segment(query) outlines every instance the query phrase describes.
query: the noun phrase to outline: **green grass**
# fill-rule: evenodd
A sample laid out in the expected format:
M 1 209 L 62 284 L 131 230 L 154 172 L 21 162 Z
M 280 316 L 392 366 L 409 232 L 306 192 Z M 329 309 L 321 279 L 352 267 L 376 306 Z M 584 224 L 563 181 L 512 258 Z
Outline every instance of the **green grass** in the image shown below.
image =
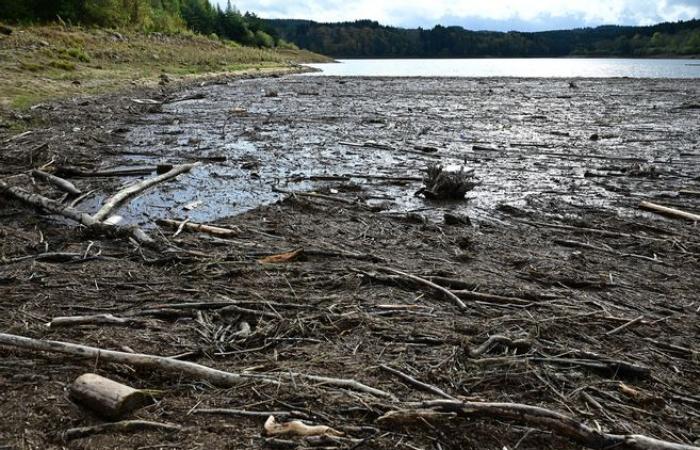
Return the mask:
M 174 78 L 193 78 L 235 72 L 274 70 L 285 68 L 295 63 L 330 61 L 325 57 L 301 50 L 291 49 L 272 50 L 247 47 L 231 42 L 201 36 L 186 32 L 169 35 L 119 31 L 125 39 L 120 39 L 111 31 L 60 26 L 19 27 L 9 36 L 0 35 L 0 119 L 12 110 L 21 110 L 47 100 L 104 93 L 129 87 L 135 82 L 141 85 L 155 85 L 163 72 Z

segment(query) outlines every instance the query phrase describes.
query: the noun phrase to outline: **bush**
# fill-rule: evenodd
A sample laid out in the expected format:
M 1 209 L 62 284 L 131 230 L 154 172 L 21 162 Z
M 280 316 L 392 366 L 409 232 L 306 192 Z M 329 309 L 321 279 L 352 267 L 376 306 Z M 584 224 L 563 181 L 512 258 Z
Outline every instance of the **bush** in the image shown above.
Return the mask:
M 54 60 L 49 63 L 49 66 L 58 69 L 68 71 L 72 71 L 76 70 L 76 65 L 73 63 L 69 61 L 61 60 Z

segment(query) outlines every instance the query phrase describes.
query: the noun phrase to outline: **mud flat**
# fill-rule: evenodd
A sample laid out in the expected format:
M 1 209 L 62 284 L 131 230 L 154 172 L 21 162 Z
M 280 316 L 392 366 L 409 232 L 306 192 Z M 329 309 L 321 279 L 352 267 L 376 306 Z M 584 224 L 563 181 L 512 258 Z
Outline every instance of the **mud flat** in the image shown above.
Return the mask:
M 700 214 L 700 80 L 368 79 L 288 76 L 229 79 L 163 90 L 145 90 L 38 106 L 31 113 L 42 125 L 26 134 L 1 136 L 0 171 L 6 194 L 0 197 L 0 299 L 0 384 L 4 406 L 0 415 L 0 444 L 15 448 L 213 448 L 523 448 L 646 447 L 637 434 L 687 446 L 700 445 L 699 327 L 700 235 L 694 216 Z M 77 439 L 66 430 L 100 424 L 104 421 L 66 395 L 67 385 L 89 371 L 139 389 L 157 390 L 154 402 L 128 417 L 167 425 L 163 428 L 99 433 Z M 178 165 L 202 163 L 124 203 L 111 220 L 124 230 L 135 225 L 155 241 L 149 244 L 32 208 L 6 192 L 16 187 L 93 215 L 115 191 Z M 72 343 L 107 350 L 172 357 L 243 376 L 244 382 L 234 387 L 190 372 L 96 357 L 84 358 L 13 345 L 5 335 Z M 431 164 L 472 169 L 478 185 L 463 201 L 435 202 L 416 195 L 426 168 Z M 269 414 L 280 423 L 297 418 L 342 432 L 313 437 L 271 436 L 263 428 Z M 86 196 L 67 195 L 30 171 L 39 168 L 68 180 Z M 685 219 L 649 211 L 649 203 L 685 213 Z M 545 408 L 563 415 L 540 417 L 525 406 Z M 196 224 L 215 225 L 228 233 L 204 233 Z M 140 170 L 140 175 L 108 176 L 114 170 Z

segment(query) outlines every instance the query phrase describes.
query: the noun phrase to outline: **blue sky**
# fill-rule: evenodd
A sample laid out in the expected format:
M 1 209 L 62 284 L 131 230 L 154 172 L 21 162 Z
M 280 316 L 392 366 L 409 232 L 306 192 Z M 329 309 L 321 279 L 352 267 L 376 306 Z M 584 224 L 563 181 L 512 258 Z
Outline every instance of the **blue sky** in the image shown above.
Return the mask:
M 435 24 L 460 25 L 470 29 L 508 31 L 533 31 L 591 26 L 606 24 L 645 25 L 665 21 L 685 20 L 700 17 L 700 0 L 429 0 L 406 0 L 402 1 L 382 0 L 231 0 L 240 11 L 250 11 L 267 18 L 297 18 L 328 22 L 363 19 L 372 19 L 387 25 L 432 28 Z M 227 0 L 213 0 L 225 6 Z

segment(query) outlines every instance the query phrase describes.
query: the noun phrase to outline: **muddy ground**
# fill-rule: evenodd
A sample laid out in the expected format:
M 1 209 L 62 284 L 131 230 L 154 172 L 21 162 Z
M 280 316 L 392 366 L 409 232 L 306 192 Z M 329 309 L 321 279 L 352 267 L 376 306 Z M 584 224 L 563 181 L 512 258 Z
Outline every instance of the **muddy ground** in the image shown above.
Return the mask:
M 223 370 L 280 376 L 289 372 L 355 379 L 409 402 L 436 398 L 379 366 L 390 366 L 457 397 L 480 401 L 525 403 L 555 409 L 595 428 L 622 434 L 644 434 L 673 442 L 700 445 L 699 334 L 700 234 L 696 223 L 640 210 L 642 200 L 700 214 L 699 80 L 632 80 L 374 79 L 289 76 L 280 78 L 226 79 L 203 86 L 169 87 L 42 105 L 28 112 L 41 126 L 22 136 L 1 135 L 0 175 L 6 183 L 70 203 L 75 200 L 26 175 L 32 167 L 95 169 L 202 161 L 203 165 L 134 199 L 118 212 L 122 224 L 137 224 L 162 243 L 159 249 L 141 247 L 125 239 L 108 237 L 1 196 L 0 332 L 184 359 Z M 402 424 L 376 420 L 401 402 L 298 378 L 277 387 L 254 382 L 224 390 L 197 379 L 119 364 L 0 347 L 0 448 L 270 448 L 274 445 L 308 447 L 315 443 L 293 438 L 270 442 L 263 432 L 265 418 L 203 413 L 203 409 L 222 408 L 262 412 L 283 410 L 345 432 L 344 439 L 322 443 L 326 448 L 513 449 L 580 448 L 568 438 L 506 419 L 445 417 Z M 62 441 L 63 431 L 104 421 L 68 397 L 67 386 L 84 372 L 96 372 L 134 387 L 161 390 L 154 403 L 129 417 L 182 425 L 180 432 L 144 431 Z M 436 164 L 472 168 L 479 184 L 464 201 L 437 202 L 414 196 L 427 165 Z M 92 214 L 111 193 L 141 177 L 69 178 L 88 195 L 75 206 Z M 223 238 L 155 226 L 162 217 L 210 223 L 239 230 L 235 237 Z M 46 327 L 53 317 L 104 314 L 133 319 L 127 324 Z M 467 307 L 459 308 L 446 295 L 386 268 L 416 275 L 456 291 Z M 261 257 L 303 248 L 293 261 L 261 265 Z M 475 351 L 493 335 L 506 336 L 495 346 Z M 274 192 L 280 190 L 323 194 L 315 197 Z M 223 302 L 249 309 L 222 312 Z M 175 309 L 185 302 L 211 304 Z M 238 335 L 244 321 L 252 331 Z M 161 106 L 145 100 L 172 100 Z

